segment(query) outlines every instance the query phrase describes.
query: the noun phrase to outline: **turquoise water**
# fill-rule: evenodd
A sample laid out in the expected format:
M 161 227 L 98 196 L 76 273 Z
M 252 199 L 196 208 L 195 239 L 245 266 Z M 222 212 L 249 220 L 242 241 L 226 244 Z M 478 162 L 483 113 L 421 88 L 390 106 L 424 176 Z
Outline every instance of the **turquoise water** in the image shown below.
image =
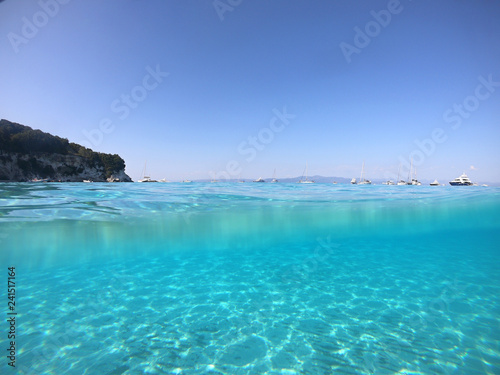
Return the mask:
M 12 372 L 3 356 L 0 373 L 39 374 L 484 374 L 500 374 L 500 188 L 475 187 L 376 186 L 273 184 L 6 184 L 0 184 L 0 261 L 7 277 L 6 266 L 16 266 L 17 326 L 17 372 Z M 8 324 L 3 322 L 0 347 L 6 353 Z M 6 288 L 0 289 L 2 305 L 7 306 Z

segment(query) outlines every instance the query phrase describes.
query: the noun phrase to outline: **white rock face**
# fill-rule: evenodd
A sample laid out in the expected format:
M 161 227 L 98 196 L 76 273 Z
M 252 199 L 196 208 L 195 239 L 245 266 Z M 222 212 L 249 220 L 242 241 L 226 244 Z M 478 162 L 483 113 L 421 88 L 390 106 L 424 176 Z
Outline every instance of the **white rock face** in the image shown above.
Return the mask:
M 81 156 L 39 153 L 40 154 L 30 155 L 6 152 L 0 153 L 0 180 L 9 181 L 30 181 L 36 178 L 50 178 L 51 180 L 69 182 L 80 182 L 84 180 L 91 180 L 97 182 L 106 182 L 107 180 L 105 171 L 103 167 L 98 165 L 94 165 L 87 159 Z M 122 170 L 113 172 L 113 177 L 121 182 L 131 182 L 130 177 Z
M 106 180 L 109 182 L 132 182 L 132 181 L 128 175 L 122 170 L 115 173 L 114 173 Z

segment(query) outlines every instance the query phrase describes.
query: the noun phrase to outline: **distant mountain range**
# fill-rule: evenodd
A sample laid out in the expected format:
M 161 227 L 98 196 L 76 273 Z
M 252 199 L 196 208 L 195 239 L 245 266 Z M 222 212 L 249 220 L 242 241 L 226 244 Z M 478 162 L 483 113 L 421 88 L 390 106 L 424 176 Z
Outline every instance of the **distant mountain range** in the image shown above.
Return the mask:
M 338 183 L 350 183 L 351 178 L 338 177 L 327 177 L 317 175 L 313 176 L 308 176 L 308 179 L 313 181 L 317 183 L 333 183 L 334 181 Z M 301 176 L 296 176 L 298 177 L 286 178 L 276 178 L 282 183 L 295 183 L 304 178 Z M 234 179 L 224 180 L 224 182 L 237 182 L 240 180 L 247 182 L 251 182 L 256 179 L 248 179 L 243 178 L 239 179 Z M 210 182 L 210 179 L 200 179 L 194 181 L 201 182 Z M 267 182 L 271 182 L 273 178 L 269 177 L 263 179 Z

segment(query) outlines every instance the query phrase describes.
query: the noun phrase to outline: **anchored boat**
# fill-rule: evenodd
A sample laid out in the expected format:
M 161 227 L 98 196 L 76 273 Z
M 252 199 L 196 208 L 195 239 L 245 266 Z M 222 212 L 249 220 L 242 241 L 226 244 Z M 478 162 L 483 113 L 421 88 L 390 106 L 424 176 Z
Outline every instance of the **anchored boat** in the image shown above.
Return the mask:
M 371 185 L 372 183 L 371 181 L 364 178 L 364 163 L 363 161 L 361 174 L 360 181 L 356 184 L 365 185 L 363 184 Z M 352 181 L 351 182 L 352 184 Z
M 302 178 L 298 183 L 305 183 L 309 184 L 310 183 L 314 183 L 314 181 L 313 180 L 309 180 L 307 175 L 308 173 L 308 166 L 306 162 L 306 164 L 305 171 Z
M 469 186 L 473 185 L 473 184 L 466 174 L 465 175 L 465 171 L 462 175 L 449 182 L 450 185 L 455 186 Z

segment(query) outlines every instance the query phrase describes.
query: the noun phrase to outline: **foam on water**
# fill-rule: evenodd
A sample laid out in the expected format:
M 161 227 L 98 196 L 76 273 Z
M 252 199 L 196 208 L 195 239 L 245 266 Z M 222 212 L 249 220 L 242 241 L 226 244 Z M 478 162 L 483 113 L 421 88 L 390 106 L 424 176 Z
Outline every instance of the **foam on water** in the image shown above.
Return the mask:
M 345 185 L 247 184 L 1 184 L 0 193 L 1 264 L 17 266 L 19 373 L 96 374 L 137 374 L 141 373 L 218 374 L 499 374 L 500 365 L 500 274 L 499 270 L 500 189 L 473 187 L 350 186 Z M 6 347 L 6 337 L 0 336 L 0 347 Z

